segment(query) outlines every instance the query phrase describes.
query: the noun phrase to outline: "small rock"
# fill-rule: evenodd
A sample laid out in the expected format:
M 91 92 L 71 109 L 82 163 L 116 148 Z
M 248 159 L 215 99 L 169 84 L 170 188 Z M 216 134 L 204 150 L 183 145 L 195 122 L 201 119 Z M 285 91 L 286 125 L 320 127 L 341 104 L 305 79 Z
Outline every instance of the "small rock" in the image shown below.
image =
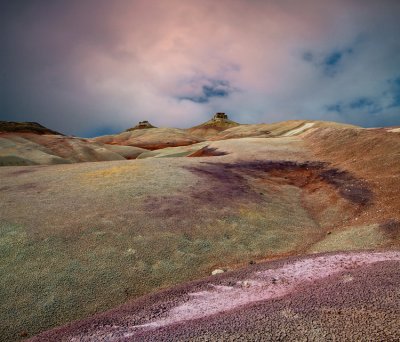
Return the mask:
M 126 252 L 127 255 L 134 255 L 136 252 L 137 251 L 131 248 L 129 248 Z
M 226 272 L 222 269 L 216 269 L 214 270 L 213 270 L 211 274 L 214 275 L 220 274 Z

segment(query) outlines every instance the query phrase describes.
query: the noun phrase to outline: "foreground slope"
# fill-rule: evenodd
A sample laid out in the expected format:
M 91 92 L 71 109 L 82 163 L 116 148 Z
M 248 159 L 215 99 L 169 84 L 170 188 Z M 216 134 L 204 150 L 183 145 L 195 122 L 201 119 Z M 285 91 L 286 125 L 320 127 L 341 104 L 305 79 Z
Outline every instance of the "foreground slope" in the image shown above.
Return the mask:
M 0 168 L 2 204 L 0 208 L 1 283 L 0 332 L 7 340 L 15 340 L 23 335 L 31 336 L 47 329 L 109 309 L 144 294 L 209 275 L 216 268 L 235 269 L 254 261 L 302 254 L 339 250 L 400 249 L 400 213 L 399 183 L 400 171 L 400 134 L 390 132 L 338 127 L 318 128 L 312 127 L 300 134 L 267 138 L 247 138 L 210 141 L 203 147 L 213 151 L 212 157 L 180 158 L 162 158 L 158 155 L 142 159 L 65 165 L 6 167 Z
M 351 253 L 325 254 L 281 261 L 269 262 L 226 274 L 183 285 L 157 294 L 148 296 L 96 317 L 39 335 L 31 341 L 52 341 L 56 339 L 75 341 L 146 341 L 235 340 L 245 341 L 263 340 L 267 341 L 286 340 L 355 340 L 394 341 L 399 338 L 398 324 L 400 320 L 400 291 L 398 287 L 400 280 L 400 252 L 363 252 Z

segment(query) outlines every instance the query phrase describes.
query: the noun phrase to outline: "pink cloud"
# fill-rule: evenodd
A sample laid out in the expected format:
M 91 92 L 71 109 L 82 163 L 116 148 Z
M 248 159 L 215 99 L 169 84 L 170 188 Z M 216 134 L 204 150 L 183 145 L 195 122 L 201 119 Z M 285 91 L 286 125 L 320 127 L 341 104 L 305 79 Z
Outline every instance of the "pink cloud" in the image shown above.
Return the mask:
M 143 1 L 97 1 L 71 2 L 60 5 L 27 7 L 21 20 L 8 24 L 13 35 L 24 46 L 11 46 L 20 56 L 11 64 L 15 69 L 22 64 L 30 87 L 26 86 L 32 105 L 9 103 L 15 111 L 33 107 L 53 128 L 61 120 L 68 131 L 74 132 L 89 128 L 95 118 L 106 125 L 112 123 L 121 128 L 131 125 L 140 119 L 149 119 L 157 125 L 186 127 L 203 121 L 216 110 L 227 111 L 235 118 L 247 122 L 267 121 L 305 116 L 318 117 L 325 104 L 347 96 L 357 96 L 356 88 L 374 93 L 398 66 L 398 62 L 385 67 L 395 46 L 395 41 L 378 42 L 381 35 L 386 37 L 398 27 L 393 14 L 399 5 L 389 0 L 378 3 L 373 1 L 255 1 L 240 0 L 202 1 Z M 365 32 L 386 52 L 386 57 L 366 46 L 359 45 L 369 54 L 381 59 L 380 69 L 368 75 L 381 82 L 365 89 L 365 71 L 376 65 L 371 56 L 353 54 L 360 60 L 348 61 L 346 72 L 332 80 L 325 80 L 316 67 L 305 62 L 302 58 L 304 52 L 310 50 L 323 56 L 333 49 L 344 48 L 354 43 L 356 37 Z M 228 82 L 231 89 L 227 96 L 211 96 L 203 104 L 188 100 L 191 95 L 198 98 L 209 84 L 218 81 Z M 42 94 L 51 93 L 52 101 L 46 103 Z M 30 89 L 38 84 L 41 89 L 38 93 Z M 386 23 L 386 31 L 379 26 L 382 22 Z M 34 58 L 26 63 L 33 50 Z

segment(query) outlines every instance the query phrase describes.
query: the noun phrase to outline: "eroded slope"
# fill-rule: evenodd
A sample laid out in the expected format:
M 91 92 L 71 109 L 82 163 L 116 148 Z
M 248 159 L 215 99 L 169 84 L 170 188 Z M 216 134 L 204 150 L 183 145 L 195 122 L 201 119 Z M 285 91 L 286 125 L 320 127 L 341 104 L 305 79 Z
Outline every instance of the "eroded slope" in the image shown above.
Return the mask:
M 215 268 L 233 269 L 253 261 L 312 252 L 344 249 L 399 248 L 399 213 L 396 209 L 399 202 L 398 185 L 400 173 L 395 173 L 399 149 L 394 140 L 383 135 L 364 136 L 358 129 L 331 129 L 328 137 L 318 138 L 322 131 L 309 129 L 299 135 L 273 138 L 245 138 L 209 142 L 206 146 L 221 155 L 195 158 L 151 158 L 141 160 L 47 166 L 5 167 L 0 170 L 0 177 L 5 181 L 0 188 L 3 201 L 0 210 L 1 280 L 2 302 L 0 327 L 2 335 L 11 340 L 23 333 L 32 335 L 58 325 L 103 311 L 143 294 L 208 275 Z M 373 149 L 358 151 L 358 147 L 371 140 L 378 139 L 380 147 L 390 152 L 386 155 Z M 346 148 L 335 147 L 328 151 L 328 139 L 338 144 L 339 138 L 347 142 Z M 356 156 L 358 162 L 346 163 L 351 152 Z M 383 202 L 389 193 L 392 204 Z M 362 167 L 364 157 L 367 167 Z M 394 137 L 395 133 L 384 132 Z
M 183 146 L 194 144 L 203 141 L 203 139 L 193 135 L 181 129 L 169 128 L 149 128 L 147 129 L 139 129 L 125 132 L 115 135 L 104 136 L 93 139 L 94 141 L 106 144 L 133 146 L 153 150 L 164 148 L 166 147 Z
M 237 339 L 242 340 L 328 340 L 332 339 L 349 340 L 363 339 L 366 335 L 370 340 L 396 340 L 399 336 L 398 332 L 400 293 L 396 285 L 400 280 L 400 252 L 365 252 L 330 254 L 261 264 L 246 269 L 188 284 L 154 295 L 146 297 L 117 309 L 85 321 L 76 323 L 38 336 L 31 341 L 50 341 L 54 338 L 83 341 L 172 341 Z
M 135 147 L 127 146 L 114 146 L 93 142 L 87 139 L 71 137 L 60 135 L 28 133 L 0 133 L 0 166 L 35 165 L 67 164 L 69 163 L 134 159 L 139 155 L 147 150 Z

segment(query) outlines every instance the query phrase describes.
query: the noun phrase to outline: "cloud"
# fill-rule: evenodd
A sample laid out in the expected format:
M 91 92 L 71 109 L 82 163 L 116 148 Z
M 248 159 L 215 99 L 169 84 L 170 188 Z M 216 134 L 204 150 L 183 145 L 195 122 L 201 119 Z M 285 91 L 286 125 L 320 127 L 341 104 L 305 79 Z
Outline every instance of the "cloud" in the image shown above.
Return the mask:
M 267 122 L 297 118 L 337 120 L 368 126 L 375 125 L 400 125 L 398 70 L 400 70 L 400 44 L 398 40 L 400 1 L 385 0 L 289 1 L 206 0 L 202 1 L 147 1 L 143 0 L 125 1 L 86 0 L 18 2 L 9 0 L 0 2 L 2 52 L 0 56 L 0 115 L 3 120 L 38 121 L 56 130 L 77 135 L 92 135 L 98 132 L 122 131 L 142 120 L 148 120 L 157 126 L 189 127 L 206 120 L 216 111 L 225 111 L 233 119 L 244 123 Z M 340 111 L 331 110 L 333 105 L 339 106 Z M 383 110 L 373 111 L 375 104 Z
M 387 107 L 392 108 L 400 107 L 400 76 L 395 78 L 388 80 L 388 83 L 390 87 L 390 89 L 383 94 L 387 96 L 391 97 L 391 102 L 389 106 Z
M 352 109 L 367 111 L 367 113 L 377 112 L 382 110 L 382 108 L 378 106 L 376 100 L 369 98 L 365 97 L 361 97 L 354 100 L 349 103 L 349 108 Z
M 180 100 L 186 100 L 191 101 L 197 103 L 208 103 L 212 98 L 217 97 L 223 98 L 228 97 L 231 93 L 235 91 L 235 89 L 231 87 L 230 82 L 225 80 L 205 80 L 200 87 L 200 91 L 195 91 L 191 94 L 187 94 L 176 97 Z
M 379 122 L 383 126 L 386 124 L 385 119 L 388 117 L 395 122 L 394 115 L 398 116 L 398 112 L 400 108 L 400 77 L 395 77 L 388 80 L 384 83 L 386 87 L 382 86 L 382 92 L 369 97 L 365 96 L 358 97 L 326 105 L 325 108 L 328 112 L 336 113 L 341 117 L 353 118 L 356 116 L 368 116 L 366 120 L 373 122 L 375 126 L 379 126 Z
M 334 77 L 338 72 L 342 72 L 346 70 L 345 65 L 349 58 L 351 58 L 355 49 L 357 49 L 357 44 L 353 44 L 352 46 L 339 49 L 335 49 L 327 52 L 319 52 L 307 51 L 303 53 L 302 58 L 305 62 L 309 63 L 313 66 L 321 71 L 324 76 L 330 77 Z
M 371 98 L 365 97 L 361 97 L 351 100 L 350 102 L 344 103 L 340 102 L 326 106 L 326 109 L 331 112 L 335 112 L 343 114 L 349 113 L 349 114 L 353 111 L 357 111 L 366 114 L 372 114 L 382 112 L 384 108 L 380 105 L 379 100 Z

